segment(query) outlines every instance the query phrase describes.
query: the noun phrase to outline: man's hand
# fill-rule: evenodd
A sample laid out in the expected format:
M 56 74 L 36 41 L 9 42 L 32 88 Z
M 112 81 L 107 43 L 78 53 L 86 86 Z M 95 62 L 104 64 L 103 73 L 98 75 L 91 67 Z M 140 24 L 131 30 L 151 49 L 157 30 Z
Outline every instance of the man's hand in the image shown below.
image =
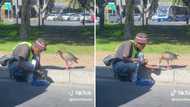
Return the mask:
M 147 65 L 148 63 L 148 59 L 144 59 L 143 64 L 143 65 Z
M 155 71 L 160 69 L 159 68 L 158 66 L 150 65 L 146 64 L 145 67 L 151 71 Z

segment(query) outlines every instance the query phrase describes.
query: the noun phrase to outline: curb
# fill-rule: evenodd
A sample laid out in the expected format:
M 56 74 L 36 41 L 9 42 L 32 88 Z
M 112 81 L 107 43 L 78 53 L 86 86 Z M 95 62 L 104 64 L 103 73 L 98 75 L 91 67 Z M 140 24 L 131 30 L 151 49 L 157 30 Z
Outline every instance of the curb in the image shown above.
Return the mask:
M 45 69 L 48 71 L 47 75 L 53 82 L 53 83 L 57 84 L 55 83 L 67 83 L 82 84 L 93 85 L 95 80 L 94 79 L 95 76 L 94 75 L 95 73 L 91 71 L 86 71 L 81 69 L 66 71 L 68 70 L 59 70 Z M 5 81 L 6 78 L 6 81 L 9 81 L 9 71 L 8 73 L 6 69 L 5 69 L 1 71 L 0 72 L 0 81 Z
M 163 71 L 161 71 L 159 75 L 157 75 L 153 73 L 151 73 L 151 77 L 155 80 L 155 82 L 172 83 L 181 83 L 190 84 L 190 70 L 188 69 L 184 69 L 184 68 L 182 69 L 175 69 Z M 102 66 L 97 66 L 96 69 L 97 70 L 96 73 L 96 78 L 105 79 L 114 79 L 114 74 L 111 68 L 110 67 Z
M 94 84 L 94 72 L 79 70 L 68 70 L 70 71 L 64 70 L 48 70 L 48 77 L 49 77 L 56 83 L 69 83 L 67 82 L 71 83 L 84 84 Z

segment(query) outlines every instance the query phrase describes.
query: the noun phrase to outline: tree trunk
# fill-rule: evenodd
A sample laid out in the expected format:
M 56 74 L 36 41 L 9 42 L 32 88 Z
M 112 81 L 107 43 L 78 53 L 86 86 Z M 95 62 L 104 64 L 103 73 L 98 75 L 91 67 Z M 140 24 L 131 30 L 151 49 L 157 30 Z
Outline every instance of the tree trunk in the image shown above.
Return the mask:
M 104 2 L 105 1 L 101 0 L 103 2 L 99 2 L 99 14 L 100 18 L 99 25 L 99 29 L 100 33 L 104 31 Z
M 18 8 L 18 0 L 16 0 L 16 6 L 15 4 L 16 14 L 16 23 L 18 26 L 18 21 L 19 17 L 18 12 L 19 11 Z
M 51 1 L 49 0 L 44 0 L 43 3 L 42 9 L 40 10 L 41 12 L 41 21 L 42 25 L 46 25 L 45 24 L 46 13 L 49 11 L 47 11 L 49 2 Z
M 44 27 L 45 23 L 45 18 L 42 18 L 42 24 Z
M 120 0 L 118 8 L 119 10 L 118 14 L 119 13 L 120 20 L 120 24 L 122 24 L 122 18 L 123 20 L 122 11 L 122 4 Z
M 144 5 L 143 3 L 142 12 L 143 10 L 142 15 L 142 26 L 146 25 L 145 24 L 145 13 L 144 9 Z
M 188 26 L 189 22 L 189 18 L 190 8 L 189 5 L 186 11 L 186 23 Z
M 85 7 L 84 10 L 84 14 L 82 22 L 83 26 L 85 26 L 85 16 L 86 12 L 85 11 Z
M 22 40 L 26 40 L 27 39 L 29 35 L 30 25 L 30 0 L 22 0 L 22 4 L 21 15 L 21 19 L 20 34 L 20 39 Z
M 148 25 L 148 17 L 146 17 L 146 25 Z
M 127 4 L 125 8 L 126 8 L 126 17 L 125 21 L 124 34 L 124 39 L 127 40 L 131 38 L 132 34 L 133 26 L 134 26 L 133 11 L 133 0 L 127 0 L 127 3 L 125 4 Z
M 40 28 L 41 24 L 41 9 L 40 0 L 38 0 L 38 25 Z

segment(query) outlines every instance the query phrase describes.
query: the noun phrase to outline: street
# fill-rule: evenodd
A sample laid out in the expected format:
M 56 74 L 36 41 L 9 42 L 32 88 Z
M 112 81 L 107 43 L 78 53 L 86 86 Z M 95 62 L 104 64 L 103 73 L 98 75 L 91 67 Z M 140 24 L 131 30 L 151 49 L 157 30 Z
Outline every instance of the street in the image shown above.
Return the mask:
M 45 20 L 45 25 L 54 26 L 83 26 L 81 22 L 79 21 L 49 21 Z M 186 22 L 184 21 L 178 21 L 174 22 L 176 21 L 169 22 L 165 21 L 161 22 L 149 21 L 149 25 L 164 25 L 162 26 L 167 25 L 167 26 L 170 25 L 178 25 L 176 26 L 186 25 Z M 38 26 L 38 19 L 36 18 L 31 18 L 30 22 L 31 26 Z M 16 24 L 16 19 L 7 19 L 4 21 L 8 24 Z M 133 23 L 137 26 L 141 26 L 142 24 L 142 22 L 140 21 L 136 21 Z M 86 26 L 92 26 L 95 24 L 93 23 L 85 23 Z M 117 23 L 109 23 L 112 24 L 119 24 L 119 22 Z M 97 25 L 99 24 L 97 21 Z M 20 19 L 19 22 L 20 24 Z
M 70 72 L 63 70 L 48 69 L 48 77 L 52 79 L 53 81 L 54 82 L 47 86 L 33 86 L 29 84 L 22 82 L 15 82 L 17 81 L 9 79 L 9 74 L 6 68 L 7 67 L 0 67 L 0 101 L 1 107 L 53 107 L 93 107 L 94 105 L 94 83 L 88 81 L 92 81 L 91 79 L 95 76 L 90 75 L 94 74 L 89 71 L 79 70 L 71 70 L 74 72 L 69 75 L 67 74 Z
M 54 26 L 83 26 L 81 22 L 79 21 L 49 21 L 45 20 L 45 25 Z M 38 26 L 38 19 L 36 18 L 31 18 L 30 21 L 31 26 Z M 8 19 L 4 20 L 5 23 L 10 24 L 16 24 L 16 19 Z M 93 23 L 85 23 L 86 26 L 92 26 L 95 24 Z M 19 18 L 19 22 L 20 24 L 20 20 Z
M 134 84 L 126 82 L 122 82 L 117 80 L 103 79 L 97 79 L 96 82 L 96 94 L 97 92 L 96 98 L 97 104 L 96 102 L 97 107 L 188 107 L 190 103 L 190 86 L 186 84 L 186 85 L 179 84 L 165 83 L 156 83 L 154 86 L 150 87 L 146 86 L 142 87 L 143 86 L 137 86 Z
M 158 74 L 155 75 L 154 73 L 150 74 L 154 79 L 156 83 L 152 86 L 141 86 L 125 81 L 121 81 L 117 79 L 114 78 L 114 75 L 111 69 L 111 67 L 107 67 L 102 65 L 99 63 L 99 64 L 96 68 L 96 106 L 99 107 L 188 107 L 190 103 L 190 85 L 189 87 L 190 82 L 187 82 L 189 78 L 189 69 L 185 68 L 181 69 L 182 68 L 174 69 L 176 73 L 176 80 L 174 81 L 173 82 L 172 71 L 162 71 Z M 186 70 L 185 72 L 183 71 Z
M 47 87 L 36 87 L 25 83 L 21 83 L 4 79 L 0 79 L 0 91 L 1 89 L 0 96 L 1 94 L 0 101 L 1 107 L 48 107 L 93 107 L 94 103 L 94 89 L 93 85 L 70 84 L 67 83 L 63 84 L 52 84 Z

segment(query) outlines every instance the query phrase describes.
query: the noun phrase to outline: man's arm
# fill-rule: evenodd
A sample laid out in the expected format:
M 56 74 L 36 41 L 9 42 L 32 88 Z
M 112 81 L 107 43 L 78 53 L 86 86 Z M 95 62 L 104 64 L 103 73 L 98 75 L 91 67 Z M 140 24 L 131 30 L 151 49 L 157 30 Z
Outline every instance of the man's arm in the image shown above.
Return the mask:
M 40 56 L 34 56 L 32 60 L 32 63 L 35 69 L 40 69 Z

